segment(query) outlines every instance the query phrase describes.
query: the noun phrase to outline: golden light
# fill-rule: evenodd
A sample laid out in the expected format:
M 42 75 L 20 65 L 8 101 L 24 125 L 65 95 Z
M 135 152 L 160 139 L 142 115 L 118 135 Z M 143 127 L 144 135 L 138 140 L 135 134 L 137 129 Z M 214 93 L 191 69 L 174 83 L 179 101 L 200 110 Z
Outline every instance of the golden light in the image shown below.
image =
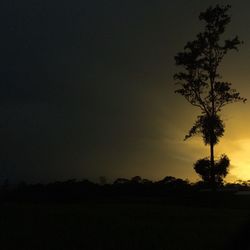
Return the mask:
M 232 167 L 230 171 L 230 175 L 234 176 L 238 179 L 245 180 L 249 180 L 250 178 L 250 138 L 246 138 L 248 139 L 242 139 L 235 142 L 236 146 L 234 150 L 232 150 L 231 155 L 231 165 Z

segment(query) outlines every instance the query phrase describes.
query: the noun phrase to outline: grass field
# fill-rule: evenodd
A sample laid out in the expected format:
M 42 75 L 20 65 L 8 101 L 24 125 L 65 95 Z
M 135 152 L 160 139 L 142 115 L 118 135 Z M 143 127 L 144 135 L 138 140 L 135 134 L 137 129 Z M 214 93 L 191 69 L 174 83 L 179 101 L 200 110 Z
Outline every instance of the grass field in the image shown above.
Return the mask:
M 0 245 L 2 250 L 12 249 L 39 250 L 43 249 L 50 250 L 78 249 L 93 250 L 127 250 L 150 249 L 159 250 L 192 249 L 207 250 L 226 249 L 230 246 L 232 241 L 240 235 L 244 227 L 249 221 L 249 211 L 244 209 L 208 208 L 203 207 L 179 206 L 172 206 L 164 204 L 151 204 L 141 203 L 131 204 L 127 203 L 87 202 L 89 203 L 73 204 L 9 204 L 1 205 L 0 212 L 0 225 L 1 229 L 0 240 Z

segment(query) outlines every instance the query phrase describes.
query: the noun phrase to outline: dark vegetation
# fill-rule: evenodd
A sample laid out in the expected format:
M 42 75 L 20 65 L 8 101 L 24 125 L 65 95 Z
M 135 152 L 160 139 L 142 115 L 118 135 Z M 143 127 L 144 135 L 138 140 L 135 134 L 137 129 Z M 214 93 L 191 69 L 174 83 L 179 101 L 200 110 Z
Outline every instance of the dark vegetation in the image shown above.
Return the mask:
M 222 180 L 227 174 L 230 161 L 226 155 L 222 155 L 219 161 L 215 161 L 214 148 L 224 134 L 225 126 L 221 116 L 222 109 L 229 104 L 237 102 L 245 102 L 246 98 L 241 97 L 239 92 L 232 88 L 231 83 L 223 80 L 219 72 L 219 67 L 229 52 L 233 51 L 237 51 L 242 42 L 239 40 L 238 36 L 226 40 L 224 36 L 227 26 L 231 23 L 231 18 L 228 12 L 231 7 L 230 5 L 223 6 L 217 5 L 214 7 L 209 7 L 205 12 L 201 12 L 198 19 L 205 24 L 202 32 L 198 33 L 196 39 L 186 44 L 183 52 L 178 53 L 175 58 L 176 65 L 181 67 L 183 70 L 175 74 L 174 77 L 179 87 L 176 92 L 184 97 L 190 104 L 199 109 L 201 113 L 197 118 L 194 124 L 187 134 L 185 140 L 199 133 L 202 137 L 205 145 L 209 145 L 210 151 L 210 156 L 199 160 L 195 164 L 195 171 L 208 183 L 215 189 L 221 184 Z
M 36 202 L 70 202 L 101 199 L 104 200 L 115 199 L 136 201 L 136 200 L 140 201 L 145 198 L 151 200 L 173 200 L 183 202 L 191 198 L 190 202 L 195 197 L 204 197 L 204 201 L 209 196 L 216 196 L 211 190 L 209 183 L 205 181 L 199 181 L 195 183 L 191 183 L 187 180 L 176 178 L 171 176 L 167 176 L 161 180 L 157 181 L 153 181 L 139 177 L 141 176 L 136 176 L 130 179 L 119 178 L 110 184 L 96 183 L 86 180 L 78 181 L 75 179 L 64 181 L 59 181 L 47 184 L 27 184 L 23 182 L 16 186 L 10 185 L 7 182 L 1 186 L 0 193 L 2 202 L 21 202 L 25 201 Z M 239 182 L 233 183 L 221 184 L 220 189 L 218 189 L 217 196 L 222 194 L 231 196 L 243 191 L 250 191 L 250 182 L 237 181 Z

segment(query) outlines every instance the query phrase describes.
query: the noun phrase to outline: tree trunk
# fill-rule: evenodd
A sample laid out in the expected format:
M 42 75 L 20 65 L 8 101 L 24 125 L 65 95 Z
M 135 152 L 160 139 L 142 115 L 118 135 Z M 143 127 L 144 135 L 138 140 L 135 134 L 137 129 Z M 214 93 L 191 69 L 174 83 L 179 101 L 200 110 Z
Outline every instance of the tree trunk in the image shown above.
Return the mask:
M 212 191 L 216 191 L 216 186 L 215 173 L 215 169 L 214 154 L 214 144 L 212 141 L 210 144 L 210 156 L 211 170 L 211 174 L 210 179 L 211 177 L 211 183 Z

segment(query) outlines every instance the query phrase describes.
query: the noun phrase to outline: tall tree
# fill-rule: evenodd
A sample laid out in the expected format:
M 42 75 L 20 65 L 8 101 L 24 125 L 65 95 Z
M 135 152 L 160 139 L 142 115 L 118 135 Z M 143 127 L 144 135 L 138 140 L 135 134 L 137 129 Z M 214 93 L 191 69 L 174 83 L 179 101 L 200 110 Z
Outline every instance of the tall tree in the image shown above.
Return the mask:
M 185 69 L 175 74 L 174 77 L 180 87 L 175 92 L 181 95 L 191 104 L 201 110 L 201 115 L 198 116 L 193 126 L 189 131 L 185 138 L 186 140 L 196 134 L 201 134 L 205 144 L 210 146 L 210 178 L 211 183 L 216 183 L 216 175 L 214 153 L 214 146 L 219 142 L 219 138 L 224 135 L 224 124 L 220 115 L 223 107 L 231 103 L 238 102 L 244 102 L 247 100 L 241 97 L 237 91 L 231 87 L 231 83 L 225 81 L 221 81 L 221 76 L 218 71 L 220 65 L 224 58 L 230 51 L 234 50 L 238 51 L 238 47 L 242 43 L 237 36 L 231 39 L 223 39 L 223 35 L 226 27 L 231 21 L 228 11 L 231 7 L 230 5 L 223 6 L 217 5 L 214 7 L 210 7 L 204 12 L 200 12 L 199 20 L 205 22 L 204 30 L 198 34 L 195 40 L 187 43 L 184 48 L 184 51 L 179 53 L 175 56 L 176 65 L 181 66 Z

